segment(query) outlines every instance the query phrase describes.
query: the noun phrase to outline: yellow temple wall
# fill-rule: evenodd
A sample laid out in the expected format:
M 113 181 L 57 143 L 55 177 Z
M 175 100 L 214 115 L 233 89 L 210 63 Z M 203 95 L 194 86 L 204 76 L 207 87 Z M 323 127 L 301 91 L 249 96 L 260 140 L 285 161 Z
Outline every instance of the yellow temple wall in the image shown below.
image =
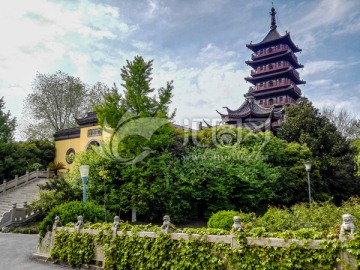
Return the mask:
M 80 138 L 73 138 L 58 140 L 55 141 L 55 147 L 56 151 L 55 156 L 55 162 L 61 162 L 66 165 L 66 170 L 71 170 L 74 164 L 74 163 L 69 164 L 66 159 L 67 159 L 67 153 L 71 148 L 77 153 L 85 151 L 88 149 L 90 143 L 95 142 L 102 143 L 102 141 L 111 136 L 109 133 L 102 131 L 102 135 L 95 135 L 89 136 L 89 130 L 100 130 L 100 126 L 90 126 L 86 127 L 80 127 Z

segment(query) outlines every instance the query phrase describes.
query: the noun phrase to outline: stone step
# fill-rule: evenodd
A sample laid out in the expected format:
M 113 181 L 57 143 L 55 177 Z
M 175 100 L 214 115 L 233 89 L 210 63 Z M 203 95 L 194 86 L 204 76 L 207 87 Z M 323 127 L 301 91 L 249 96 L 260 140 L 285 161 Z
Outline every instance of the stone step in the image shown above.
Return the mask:
M 48 181 L 47 179 L 38 179 L 26 184 L 24 184 L 8 191 L 4 194 L 0 194 L 0 220 L 1 220 L 4 213 L 12 209 L 12 207 L 13 203 L 17 203 L 17 207 L 22 207 L 24 202 L 27 202 L 28 204 L 35 199 L 39 198 L 39 189 L 38 184 L 42 184 Z

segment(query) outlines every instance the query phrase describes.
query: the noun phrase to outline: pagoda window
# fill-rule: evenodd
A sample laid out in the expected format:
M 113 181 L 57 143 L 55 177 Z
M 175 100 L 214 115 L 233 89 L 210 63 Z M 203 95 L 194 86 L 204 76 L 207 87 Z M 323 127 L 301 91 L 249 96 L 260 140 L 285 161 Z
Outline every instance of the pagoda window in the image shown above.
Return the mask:
M 271 48 L 268 48 L 268 51 L 269 53 L 273 51 L 273 47 L 269 47 Z
M 259 83 L 259 87 L 263 87 L 263 83 L 261 83 L 263 82 Z
M 274 85 L 273 81 L 269 81 L 269 85 L 270 87 Z
M 269 64 L 268 68 L 269 66 L 269 69 L 273 69 L 273 64 Z
M 259 103 L 261 106 L 263 104 L 263 100 L 260 100 Z
M 279 103 L 282 103 L 283 101 L 283 97 L 279 97 Z
M 269 105 L 273 105 L 274 103 L 274 98 L 273 100 L 272 98 L 268 100 Z
M 277 61 L 277 66 L 281 66 L 282 62 L 283 61 L 279 61 L 278 63 Z
M 264 68 L 264 66 L 260 66 L 260 67 L 261 72 Z

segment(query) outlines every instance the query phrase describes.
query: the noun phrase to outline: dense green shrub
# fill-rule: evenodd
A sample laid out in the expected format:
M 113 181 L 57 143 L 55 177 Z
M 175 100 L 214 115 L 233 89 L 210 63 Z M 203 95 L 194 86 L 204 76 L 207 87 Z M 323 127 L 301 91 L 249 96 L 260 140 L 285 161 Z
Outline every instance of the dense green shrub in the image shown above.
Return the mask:
M 307 204 L 303 203 L 297 204 L 289 208 L 282 208 L 270 207 L 266 213 L 256 221 L 256 226 L 260 227 L 264 227 L 267 232 L 277 232 L 287 230 L 299 230 L 305 228 L 310 228 L 319 231 L 324 231 L 338 233 L 342 222 L 342 215 L 348 213 L 354 216 L 354 220 L 357 227 L 360 225 L 360 198 L 350 198 L 349 200 L 344 202 L 339 208 L 333 203 L 329 201 L 327 202 L 312 202 L 311 207 Z
M 14 179 L 15 175 L 24 175 L 28 169 L 28 171 L 33 171 L 37 169 L 45 170 L 49 162 L 53 161 L 55 156 L 55 151 L 54 142 L 44 141 L 38 141 L 16 142 L 12 142 L 6 143 L 0 142 L 0 184 L 4 180 L 10 180 Z
M 58 205 L 63 204 L 67 202 L 79 200 L 82 198 L 82 189 L 77 186 L 73 186 L 67 181 L 62 177 L 54 178 L 43 184 L 38 185 L 40 189 L 39 199 L 31 203 L 31 206 L 34 210 L 39 211 L 43 214 L 47 214 L 50 210 Z
M 212 215 L 208 221 L 207 226 L 210 228 L 216 228 L 221 229 L 230 230 L 233 224 L 233 217 L 235 216 L 239 216 L 240 214 L 239 212 L 230 210 L 222 210 L 224 211 L 220 211 Z
M 76 222 L 79 215 L 83 216 L 85 222 L 91 222 L 95 223 L 97 222 L 104 221 L 104 208 L 92 202 L 85 202 L 87 203 L 77 201 L 73 201 L 57 206 L 50 211 L 44 219 L 39 225 L 40 237 L 41 239 L 45 235 L 47 231 L 51 231 L 54 221 L 55 217 L 59 215 L 60 219 L 61 225 L 65 225 L 70 222 Z

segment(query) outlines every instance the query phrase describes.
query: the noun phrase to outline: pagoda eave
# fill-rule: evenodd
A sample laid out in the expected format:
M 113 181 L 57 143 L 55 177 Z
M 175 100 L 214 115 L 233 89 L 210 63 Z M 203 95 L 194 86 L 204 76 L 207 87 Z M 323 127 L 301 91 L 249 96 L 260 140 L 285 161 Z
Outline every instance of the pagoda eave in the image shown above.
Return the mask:
M 295 69 L 301 68 L 305 67 L 303 65 L 299 63 L 292 57 L 292 53 L 291 50 L 289 50 L 283 53 L 274 55 L 270 57 L 263 58 L 256 60 L 249 60 L 245 61 L 245 63 L 255 69 L 259 66 L 274 62 L 281 61 L 281 60 L 290 62 L 291 64 Z
M 266 90 L 252 91 L 251 94 L 252 95 L 255 97 L 264 97 L 262 98 L 270 97 L 274 95 L 278 95 L 282 94 L 284 95 L 288 94 L 293 98 L 296 100 L 297 99 L 301 96 L 301 92 L 296 91 L 294 87 L 295 86 L 288 86 L 290 87 Z
M 294 73 L 294 69 L 290 67 L 291 68 L 286 69 L 286 70 L 269 74 L 253 77 L 246 77 L 245 80 L 255 85 L 256 84 L 260 82 L 262 82 L 278 78 L 280 77 L 287 78 L 291 79 L 296 85 L 301 84 L 305 84 L 305 81 L 299 79 Z
M 291 39 L 289 31 L 286 34 L 277 38 L 271 39 L 267 41 L 266 38 L 262 41 L 261 42 L 256 44 L 250 43 L 251 44 L 246 44 L 246 47 L 255 52 L 263 48 L 267 47 L 281 43 L 286 44 L 291 48 L 293 52 L 297 53 L 302 51 L 302 49 L 298 48 Z M 266 36 L 268 37 L 272 30 L 270 30 L 269 34 Z

